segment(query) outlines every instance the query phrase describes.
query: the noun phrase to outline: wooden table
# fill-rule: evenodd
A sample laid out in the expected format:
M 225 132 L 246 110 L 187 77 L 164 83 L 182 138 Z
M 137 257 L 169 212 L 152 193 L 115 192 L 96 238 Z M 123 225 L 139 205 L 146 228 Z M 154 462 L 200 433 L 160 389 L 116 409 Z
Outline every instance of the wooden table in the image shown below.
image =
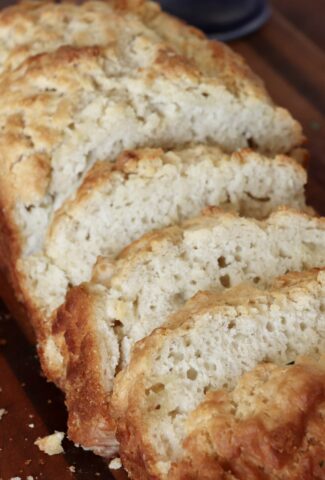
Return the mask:
M 246 58 L 255 71 L 263 77 L 269 90 L 276 102 L 288 108 L 303 125 L 309 141 L 308 147 L 311 153 L 311 160 L 309 169 L 308 200 L 321 213 L 325 215 L 325 127 L 323 115 L 325 108 L 325 55 L 322 49 L 325 44 L 325 31 L 323 27 L 325 7 L 325 0 L 314 0 L 307 5 L 304 0 L 275 0 L 272 19 L 264 28 L 244 40 L 233 43 L 233 47 Z M 4 314 L 0 319 L 0 408 L 4 408 L 7 412 L 0 421 L 0 479 L 7 480 L 13 477 L 20 477 L 25 480 L 29 474 L 35 479 L 54 480 L 63 480 L 74 479 L 83 480 L 112 478 L 104 462 L 90 453 L 74 447 L 69 441 L 64 441 L 65 454 L 50 457 L 40 452 L 34 444 L 36 437 L 47 435 L 55 430 L 66 431 L 66 415 L 62 395 L 56 388 L 41 377 L 34 347 L 30 344 L 16 322 Z M 121 474 L 116 473 L 116 478 L 122 478 Z

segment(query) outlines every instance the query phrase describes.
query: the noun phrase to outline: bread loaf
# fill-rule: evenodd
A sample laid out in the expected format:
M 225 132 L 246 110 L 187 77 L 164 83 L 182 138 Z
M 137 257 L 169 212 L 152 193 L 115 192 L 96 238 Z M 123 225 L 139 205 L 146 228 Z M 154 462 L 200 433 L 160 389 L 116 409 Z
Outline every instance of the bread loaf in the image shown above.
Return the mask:
M 232 289 L 222 295 L 211 292 L 201 292 L 192 299 L 162 327 L 136 345 L 129 366 L 119 374 L 115 383 L 111 410 L 118 423 L 118 436 L 123 462 L 132 478 L 142 480 L 186 478 L 200 479 L 196 469 L 206 453 L 207 466 L 200 465 L 207 478 L 227 478 L 227 472 L 232 473 L 235 479 L 255 478 L 268 480 L 302 478 L 310 479 L 322 478 L 318 464 L 324 451 L 325 368 L 293 367 L 293 372 L 284 367 L 262 366 L 237 383 L 242 374 L 256 367 L 258 363 L 266 361 L 282 365 L 296 360 L 297 356 L 308 355 L 316 359 L 325 347 L 325 271 L 299 274 L 291 274 L 282 279 L 269 290 L 261 291 L 245 285 Z M 191 415 L 211 390 L 223 390 L 208 397 L 207 402 Z M 188 462 L 193 465 L 193 472 L 188 466 Z
M 190 142 L 207 142 L 220 145 L 230 151 L 253 144 L 261 151 L 270 153 L 287 152 L 304 141 L 300 125 L 284 110 L 273 105 L 261 84 L 237 56 L 219 44 L 210 44 L 195 31 L 187 28 L 185 38 L 174 47 L 169 33 L 164 36 L 148 26 L 136 15 L 129 19 L 123 31 L 123 14 L 116 32 L 108 46 L 77 47 L 67 46 L 28 59 L 15 70 L 6 72 L 0 79 L 0 107 L 1 149 L 0 196 L 5 234 L 12 265 L 19 255 L 28 255 L 41 249 L 46 231 L 53 213 L 68 198 L 73 196 L 86 171 L 98 160 L 113 161 L 123 149 L 152 146 L 169 148 Z M 194 44 L 208 46 L 206 55 L 195 54 Z M 180 55 L 189 51 L 189 56 Z
M 106 455 L 112 432 L 108 409 L 109 399 L 116 373 L 128 365 L 133 345 L 163 323 L 167 316 L 176 311 L 193 295 L 199 290 L 213 288 L 218 292 L 245 281 L 264 287 L 270 285 L 273 277 L 291 270 L 302 270 L 317 266 L 325 266 L 325 225 L 323 220 L 291 210 L 280 210 L 264 221 L 241 218 L 233 214 L 212 210 L 205 215 L 188 221 L 181 226 L 174 226 L 148 234 L 132 244 L 114 261 L 101 259 L 95 269 L 93 281 L 71 289 L 64 305 L 59 311 L 50 335 L 42 345 L 41 351 L 47 375 L 55 380 L 65 390 L 70 414 L 70 435 L 75 441 Z M 104 447 L 105 418 L 107 420 L 106 431 L 109 439 Z M 98 440 L 96 422 L 101 432 Z
M 33 319 L 45 373 L 65 390 L 70 411 L 70 433 L 76 442 L 108 457 L 116 450 L 115 424 L 110 411 L 110 399 L 116 372 L 128 365 L 133 344 L 163 323 L 167 315 L 177 310 L 197 289 L 214 287 L 219 291 L 245 280 L 267 287 L 272 277 L 291 269 L 300 270 L 324 263 L 325 231 L 323 220 L 285 209 L 262 222 L 212 210 L 204 216 L 180 225 L 183 220 L 198 214 L 201 208 L 210 204 L 233 208 L 239 213 L 262 219 L 281 203 L 304 210 L 303 188 L 306 177 L 305 170 L 283 154 L 296 155 L 304 141 L 301 127 L 287 111 L 273 104 L 261 81 L 238 55 L 218 42 L 209 40 L 199 31 L 162 12 L 157 4 L 143 0 L 112 0 L 105 2 L 28 2 L 6 9 L 0 15 L 0 250 L 18 299 L 23 301 Z M 93 265 L 98 255 L 106 257 L 99 259 L 92 281 L 72 289 L 63 307 L 55 313 L 70 287 L 90 278 Z M 120 249 L 144 233 L 173 223 L 177 225 L 147 235 L 115 258 Z M 181 475 L 186 455 L 173 467 L 176 475 Z

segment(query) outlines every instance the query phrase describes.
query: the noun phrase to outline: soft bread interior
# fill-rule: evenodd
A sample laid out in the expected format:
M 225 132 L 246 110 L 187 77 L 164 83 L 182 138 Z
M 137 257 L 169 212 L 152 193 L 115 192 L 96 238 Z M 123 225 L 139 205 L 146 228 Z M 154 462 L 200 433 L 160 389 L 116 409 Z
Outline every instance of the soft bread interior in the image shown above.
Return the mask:
M 289 158 L 281 155 L 270 158 L 249 150 L 241 150 L 229 156 L 218 147 L 198 146 L 165 152 L 160 149 L 145 149 L 125 152 L 119 158 L 114 168 L 107 162 L 97 164 L 86 178 L 75 199 L 68 202 L 55 214 L 46 242 L 44 254 L 26 257 L 19 263 L 25 279 L 25 296 L 31 295 L 32 304 L 48 318 L 63 303 L 68 286 L 90 280 L 92 269 L 99 254 L 114 258 L 123 247 L 151 230 L 181 222 L 187 218 L 196 215 L 207 205 L 218 205 L 247 216 L 263 218 L 278 206 L 284 204 L 299 208 L 305 208 L 304 185 L 306 178 L 305 170 Z

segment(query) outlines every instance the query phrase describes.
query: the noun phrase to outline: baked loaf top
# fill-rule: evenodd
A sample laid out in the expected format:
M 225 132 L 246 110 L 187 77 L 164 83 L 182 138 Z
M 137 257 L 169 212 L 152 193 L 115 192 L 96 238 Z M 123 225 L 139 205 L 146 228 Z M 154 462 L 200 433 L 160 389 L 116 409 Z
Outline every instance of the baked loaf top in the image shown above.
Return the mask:
M 41 345 L 41 351 L 47 375 L 61 385 L 67 394 L 67 403 L 70 413 L 70 435 L 75 442 L 94 448 L 103 446 L 103 426 L 109 417 L 106 412 L 101 418 L 101 412 L 107 408 L 116 372 L 128 365 L 133 344 L 161 325 L 168 315 L 176 311 L 193 295 L 199 290 L 212 288 L 220 292 L 245 280 L 266 287 L 272 282 L 272 278 L 291 270 L 302 270 L 318 266 L 325 266 L 325 226 L 324 219 L 308 216 L 293 210 L 281 210 L 262 221 L 238 217 L 234 214 L 211 209 L 203 216 L 190 220 L 179 226 L 169 227 L 146 235 L 123 251 L 116 260 L 101 258 L 95 268 L 93 281 L 71 289 L 64 305 L 60 309 L 49 336 Z M 96 432 L 96 428 L 89 428 L 93 420 L 101 425 L 100 439 L 90 433 Z M 106 449 L 112 435 L 111 424 L 109 420 L 106 426 Z M 105 457 L 105 447 L 100 451 Z
M 112 1 L 87 1 L 81 4 L 76 2 L 65 2 L 57 3 L 49 1 L 35 1 L 23 2 L 0 11 L 0 71 L 16 68 L 27 58 L 46 51 L 52 51 L 63 45 L 85 46 L 104 45 L 115 40 L 122 16 L 118 13 L 126 2 Z M 136 2 L 128 2 L 133 5 L 136 11 Z
M 201 292 L 194 297 L 166 323 L 135 346 L 129 366 L 119 374 L 115 382 L 111 410 L 118 423 L 118 436 L 123 462 L 134 479 L 161 479 L 187 478 L 190 453 L 186 448 L 196 448 L 200 456 L 192 457 L 194 479 L 198 478 L 195 463 L 207 455 L 207 478 L 222 478 L 229 470 L 235 478 L 244 479 L 255 473 L 256 479 L 323 478 L 313 475 L 320 472 L 318 462 L 320 454 L 324 453 L 325 405 L 324 372 L 312 371 L 308 381 L 308 368 L 304 373 L 297 367 L 297 376 L 280 369 L 275 371 L 270 384 L 260 388 L 271 388 L 284 373 L 292 381 L 269 398 L 275 407 L 259 418 L 268 405 L 259 402 L 258 384 L 250 388 L 251 396 L 241 395 L 246 382 L 254 381 L 254 375 L 263 373 L 263 367 L 244 379 L 238 389 L 233 390 L 240 376 L 265 360 L 281 365 L 293 361 L 300 355 L 316 356 L 325 349 L 325 272 L 312 272 L 291 274 L 282 279 L 269 290 L 263 291 L 242 285 L 222 294 L 211 292 Z M 222 410 L 218 414 L 216 405 L 203 405 L 192 417 L 188 416 L 204 400 L 207 392 L 221 389 L 225 391 L 213 394 L 212 398 L 220 400 Z M 293 405 L 284 415 L 277 415 L 276 406 L 284 398 Z M 223 435 L 209 438 L 210 426 L 212 430 L 219 427 Z M 268 371 L 272 367 L 266 367 L 261 381 L 268 382 Z M 238 421 L 238 430 L 232 431 L 232 426 Z M 201 435 L 194 438 L 193 430 L 199 431 Z M 204 419 L 211 413 L 211 424 Z M 260 445 L 254 438 L 263 439 Z M 212 477 L 213 472 L 221 476 Z M 306 466 L 307 459 L 313 460 Z
M 252 371 L 244 375 L 232 391 L 222 390 L 208 393 L 204 401 L 187 419 L 187 436 L 184 442 L 183 459 L 171 468 L 170 478 L 174 480 L 189 478 L 196 480 L 202 480 L 202 471 L 206 480 L 222 480 L 227 479 L 246 480 L 250 478 L 268 480 L 286 480 L 301 479 L 320 480 L 324 478 L 325 432 L 325 362 L 324 356 L 319 362 L 309 358 L 299 358 L 294 365 L 280 366 L 269 363 L 259 365 Z
M 150 29 L 162 40 L 172 44 L 177 53 L 195 59 L 205 76 L 220 77 L 227 84 L 236 89 L 243 90 L 268 98 L 262 82 L 249 68 L 242 58 L 225 45 L 217 41 L 210 41 L 197 29 L 162 11 L 157 3 L 144 0 L 116 0 L 100 1 L 96 0 L 81 2 L 71 0 L 58 3 L 54 1 L 31 0 L 23 2 L 0 11 L 0 71 L 17 67 L 27 58 L 40 53 L 53 51 L 64 45 L 81 47 L 86 46 L 105 45 L 115 42 L 121 31 L 136 34 Z
M 303 141 L 300 125 L 284 110 L 273 105 L 260 83 L 240 59 L 227 48 L 216 43 L 208 44 L 206 39 L 195 31 L 163 15 L 170 28 L 174 25 L 174 33 L 162 34 L 164 22 L 153 21 L 148 25 L 136 14 L 130 20 L 127 8 L 121 13 L 117 24 L 123 35 L 116 34 L 108 46 L 79 47 L 64 46 L 53 52 L 41 54 L 27 60 L 15 70 L 6 72 L 0 79 L 0 111 L 1 143 L 0 202 L 5 208 L 5 219 L 9 232 L 12 257 L 40 250 L 53 211 L 60 207 L 63 201 L 74 194 L 86 171 L 98 160 L 114 160 L 123 149 L 144 146 L 174 147 L 190 141 L 218 143 L 230 151 L 253 143 L 260 150 L 273 153 L 289 151 Z M 182 41 L 175 41 L 180 28 L 185 28 Z M 202 48 L 208 50 L 201 55 Z
M 90 170 L 73 200 L 65 202 L 62 208 L 54 215 L 42 254 L 28 256 L 18 263 L 25 300 L 29 302 L 32 310 L 38 310 L 46 317 L 50 317 L 55 309 L 63 303 L 68 286 L 90 280 L 92 269 L 99 254 L 115 257 L 125 246 L 150 230 L 173 224 L 200 213 L 201 209 L 209 205 L 217 205 L 237 211 L 244 215 L 264 218 L 276 207 L 284 204 L 299 208 L 305 208 L 304 187 L 307 172 L 293 160 L 282 155 L 270 158 L 247 149 L 228 155 L 219 148 L 197 145 L 189 148 L 165 152 L 161 149 L 145 149 L 123 152 L 115 163 L 99 162 Z

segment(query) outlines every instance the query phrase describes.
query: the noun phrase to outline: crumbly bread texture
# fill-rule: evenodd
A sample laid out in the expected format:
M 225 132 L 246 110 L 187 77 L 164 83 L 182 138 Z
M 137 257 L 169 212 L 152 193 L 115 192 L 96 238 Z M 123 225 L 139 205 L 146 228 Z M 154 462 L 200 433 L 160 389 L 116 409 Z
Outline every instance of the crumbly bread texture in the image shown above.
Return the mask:
M 271 153 L 287 152 L 304 141 L 300 125 L 284 110 L 273 105 L 260 82 L 239 58 L 226 47 L 214 42 L 210 43 L 196 31 L 162 14 L 161 26 L 157 16 L 132 14 L 132 8 L 140 2 L 130 2 L 131 4 L 112 17 L 118 28 L 113 28 L 111 41 L 105 46 L 80 47 L 64 46 L 50 53 L 44 53 L 28 59 L 15 70 L 6 72 L 1 78 L 0 85 L 1 98 L 0 107 L 1 146 L 0 199 L 8 248 L 13 260 L 22 253 L 29 254 L 40 249 L 53 211 L 60 207 L 66 198 L 73 196 L 85 173 L 98 160 L 114 160 L 122 150 L 137 147 L 155 146 L 170 148 L 190 141 L 216 143 L 231 151 L 254 143 L 258 149 Z M 184 32 L 183 40 L 175 41 L 182 28 Z M 171 32 L 163 34 L 164 28 L 170 28 Z M 140 10 L 147 8 L 140 3 Z
M 205 478 L 226 478 L 227 471 L 239 479 L 321 479 L 324 472 L 316 466 L 324 450 L 325 414 L 325 388 L 324 365 L 315 370 L 311 367 L 295 367 L 293 375 L 287 368 L 261 367 L 246 377 L 235 387 L 242 374 L 255 368 L 258 363 L 266 361 L 282 365 L 294 361 L 301 355 L 307 355 L 317 359 L 325 347 L 325 271 L 313 271 L 302 274 L 290 274 L 269 290 L 261 291 L 245 285 L 233 289 L 222 295 L 212 292 L 200 292 L 163 326 L 135 346 L 129 366 L 119 374 L 115 383 L 111 410 L 118 423 L 118 435 L 121 458 L 132 478 L 141 480 L 199 478 L 195 464 L 201 457 L 191 456 L 191 448 L 197 447 L 199 454 L 212 454 L 206 469 L 211 475 Z M 223 389 L 211 397 L 217 404 L 201 406 L 193 415 L 188 416 L 204 399 L 207 392 Z M 183 463 L 188 464 L 193 457 L 194 474 L 190 475 Z M 209 438 L 210 429 L 217 434 Z M 211 423 L 205 423 L 210 412 Z M 260 376 L 260 386 L 254 382 Z M 219 411 L 218 398 L 222 406 Z
M 204 401 L 188 418 L 186 424 L 187 437 L 183 443 L 183 453 L 181 461 L 173 465 L 169 477 L 174 480 L 190 479 L 195 480 L 222 480 L 230 478 L 238 480 L 252 479 L 257 480 L 323 480 L 325 464 L 325 364 L 324 357 L 320 362 L 302 357 L 295 365 L 280 366 L 273 364 L 263 364 L 243 376 L 232 392 L 224 390 L 208 393 Z
M 304 188 L 306 181 L 306 171 L 292 159 L 279 154 L 274 158 L 268 158 L 249 150 L 241 150 L 231 155 L 225 154 L 220 148 L 201 145 L 186 149 L 166 152 L 160 149 L 147 149 L 128 151 L 121 154 L 116 163 L 102 162 L 96 164 L 87 176 L 74 199 L 65 203 L 55 216 L 45 243 L 45 253 L 24 258 L 19 264 L 25 300 L 27 297 L 33 311 L 38 310 L 41 316 L 48 317 L 63 303 L 68 286 L 90 280 L 92 268 L 98 256 L 103 255 L 115 257 L 122 248 L 150 230 L 181 222 L 185 219 L 198 214 L 203 207 L 210 205 L 220 205 L 224 208 L 231 208 L 246 216 L 265 217 L 280 204 L 301 208 L 305 207 Z
M 112 427 L 107 411 L 115 374 L 128 364 L 134 343 L 162 324 L 168 315 L 176 311 L 193 295 L 199 290 L 213 288 L 218 292 L 247 280 L 263 287 L 269 285 L 275 276 L 293 270 L 299 271 L 317 266 L 325 266 L 325 221 L 293 210 L 279 210 L 264 221 L 244 218 L 210 208 L 204 216 L 187 221 L 183 225 L 166 228 L 146 235 L 126 248 L 115 261 L 100 259 L 95 269 L 93 281 L 71 289 L 64 305 L 60 308 L 50 336 L 41 346 L 41 354 L 47 375 L 61 385 L 66 393 L 70 417 L 69 426 L 70 435 L 75 441 L 106 455 L 112 440 Z M 100 438 L 96 437 L 96 421 L 100 426 Z

